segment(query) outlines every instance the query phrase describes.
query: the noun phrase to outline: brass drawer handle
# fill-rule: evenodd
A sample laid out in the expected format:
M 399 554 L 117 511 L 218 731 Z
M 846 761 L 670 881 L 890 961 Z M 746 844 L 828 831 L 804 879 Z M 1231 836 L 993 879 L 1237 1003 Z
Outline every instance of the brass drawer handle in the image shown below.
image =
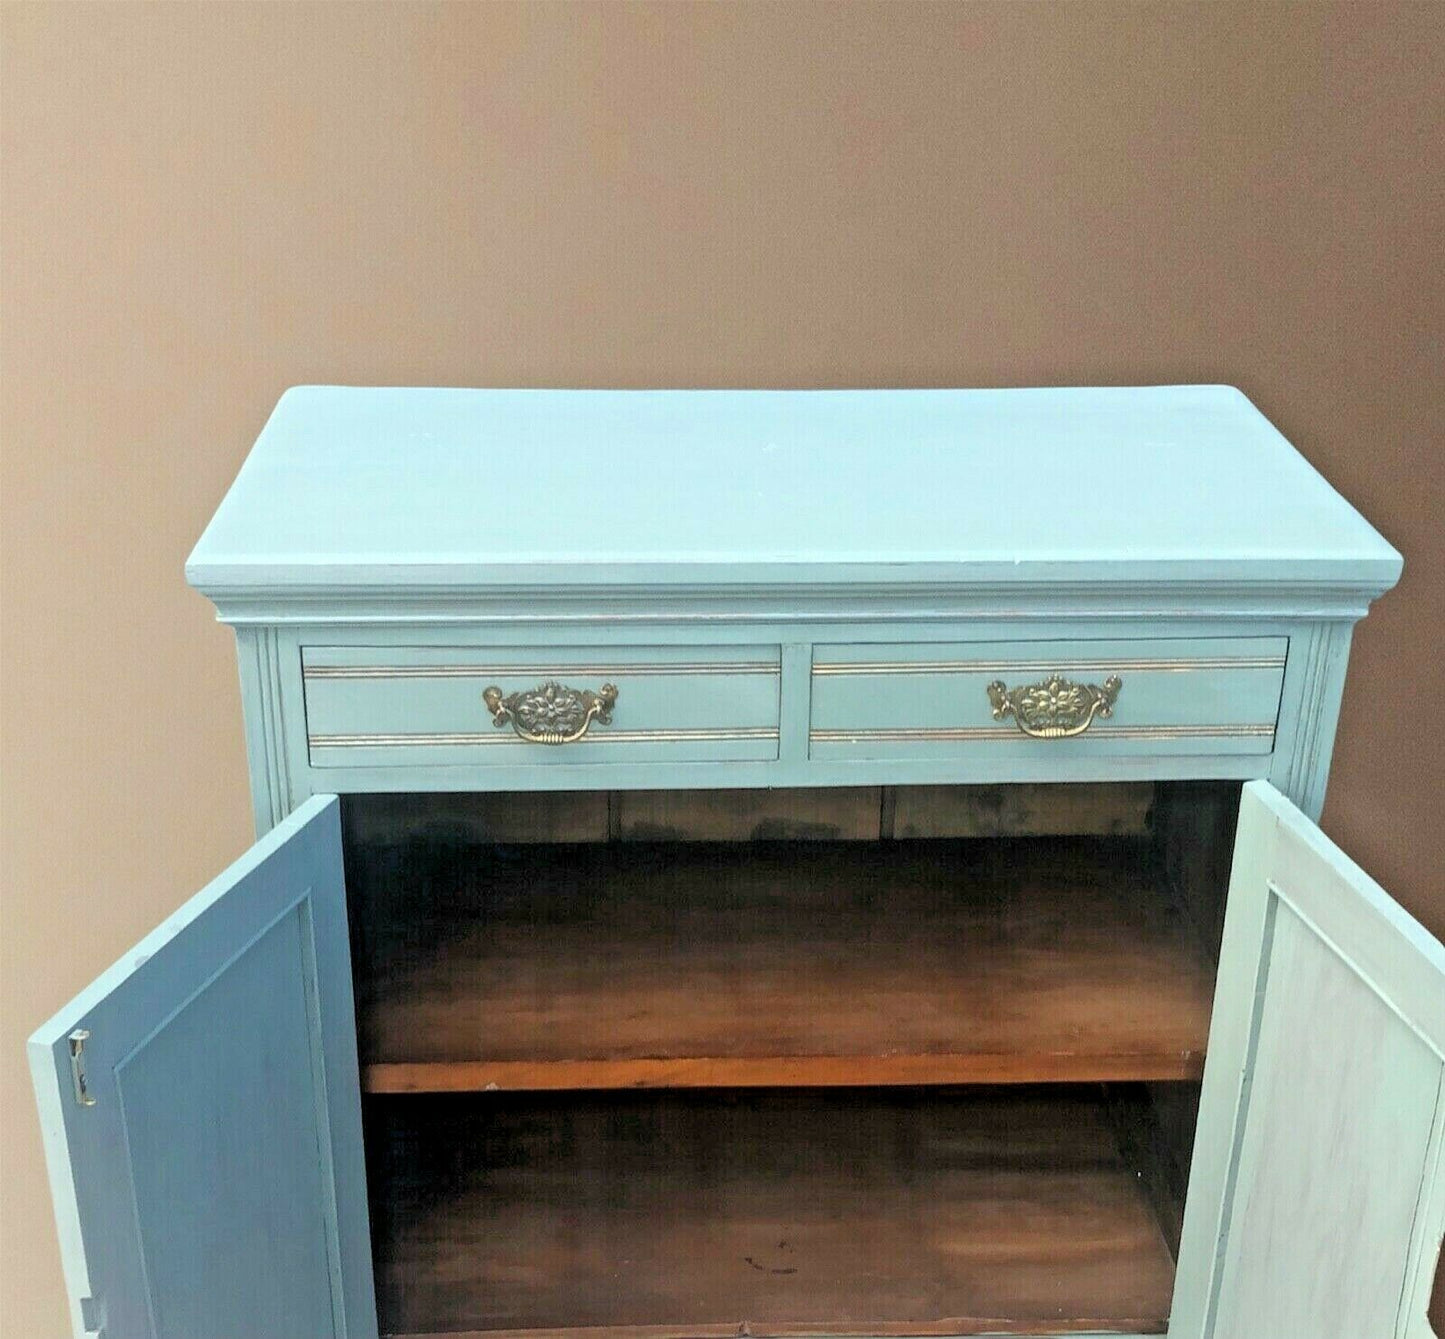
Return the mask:
M 548 681 L 529 691 L 503 695 L 501 688 L 492 685 L 484 689 L 483 699 L 498 729 L 510 724 L 518 737 L 528 742 L 547 745 L 562 745 L 582 740 L 594 720 L 604 725 L 610 724 L 612 710 L 618 696 L 618 689 L 609 682 L 596 692 L 571 688 L 554 681 Z
M 1083 734 L 1097 717 L 1109 719 L 1123 683 L 1117 675 L 1108 677 L 1102 686 L 1076 683 L 1054 673 L 1043 682 L 1008 689 L 1003 681 L 997 680 L 986 686 L 994 719 L 1001 721 L 1012 715 L 1021 731 L 1031 737 L 1043 739 L 1069 738 Z

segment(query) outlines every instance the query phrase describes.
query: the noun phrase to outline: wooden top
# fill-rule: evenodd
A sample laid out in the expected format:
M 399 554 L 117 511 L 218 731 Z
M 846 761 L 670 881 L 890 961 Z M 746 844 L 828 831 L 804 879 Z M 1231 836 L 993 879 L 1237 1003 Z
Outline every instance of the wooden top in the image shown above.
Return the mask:
M 1223 386 L 969 390 L 741 391 L 472 390 L 297 386 L 284 395 L 188 563 L 188 579 L 208 594 L 481 588 L 790 586 L 1066 583 L 1290 583 L 1378 594 L 1398 578 L 1400 557 L 1237 390 Z

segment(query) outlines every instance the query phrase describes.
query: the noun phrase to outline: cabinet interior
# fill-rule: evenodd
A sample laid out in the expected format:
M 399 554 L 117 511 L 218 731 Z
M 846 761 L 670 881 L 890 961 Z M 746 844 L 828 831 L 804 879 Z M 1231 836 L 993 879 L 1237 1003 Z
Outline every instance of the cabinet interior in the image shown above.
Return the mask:
M 413 1335 L 882 1335 L 1165 1331 L 1198 1101 L 1239 789 L 1237 782 L 346 796 L 343 816 L 378 1303 L 384 1334 Z

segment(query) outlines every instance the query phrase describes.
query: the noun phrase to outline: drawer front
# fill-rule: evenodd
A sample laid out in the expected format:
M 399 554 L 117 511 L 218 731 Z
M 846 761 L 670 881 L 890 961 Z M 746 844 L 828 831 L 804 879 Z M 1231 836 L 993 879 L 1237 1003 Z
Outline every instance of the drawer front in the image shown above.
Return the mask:
M 313 768 L 558 765 L 609 761 L 766 760 L 778 757 L 781 648 L 775 645 L 742 647 L 521 648 L 309 646 L 301 651 L 309 756 Z
M 819 759 L 935 759 L 975 749 L 1001 761 L 1058 756 L 1107 758 L 1207 754 L 1268 754 L 1273 748 L 1288 643 L 1286 638 L 917 644 L 819 645 L 814 648 L 811 683 L 810 756 Z

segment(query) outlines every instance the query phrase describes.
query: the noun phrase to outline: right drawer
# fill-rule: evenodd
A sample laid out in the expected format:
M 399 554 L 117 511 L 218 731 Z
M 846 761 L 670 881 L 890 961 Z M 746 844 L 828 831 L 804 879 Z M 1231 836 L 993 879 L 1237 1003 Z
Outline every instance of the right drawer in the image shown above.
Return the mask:
M 1000 759 L 1041 756 L 1044 750 L 1093 757 L 1271 753 L 1280 704 L 1288 639 L 1256 638 L 815 645 L 811 673 L 810 756 L 821 759 L 934 759 L 977 747 Z

